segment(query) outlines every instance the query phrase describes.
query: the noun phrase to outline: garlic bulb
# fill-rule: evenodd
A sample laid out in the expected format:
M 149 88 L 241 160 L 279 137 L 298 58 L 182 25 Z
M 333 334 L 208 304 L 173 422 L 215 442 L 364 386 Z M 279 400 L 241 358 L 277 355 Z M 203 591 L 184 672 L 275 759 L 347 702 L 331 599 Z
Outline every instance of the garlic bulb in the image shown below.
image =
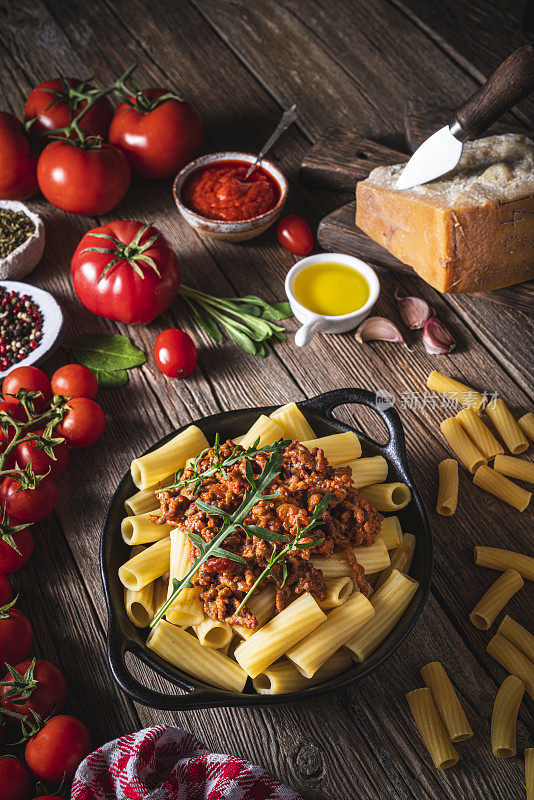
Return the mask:
M 404 340 L 399 330 L 395 324 L 387 318 L 378 316 L 373 316 L 364 320 L 358 328 L 356 332 L 356 338 L 360 343 L 372 340 L 378 340 L 396 342 L 405 344 Z
M 425 349 L 429 354 L 446 354 L 452 351 L 456 346 L 456 341 L 444 323 L 436 317 L 432 315 L 425 323 L 422 334 L 422 338 Z
M 400 315 L 403 321 L 408 328 L 413 330 L 423 328 L 426 322 L 432 314 L 433 310 L 425 300 L 421 298 L 413 296 L 399 296 L 397 288 L 395 292 L 395 297 Z

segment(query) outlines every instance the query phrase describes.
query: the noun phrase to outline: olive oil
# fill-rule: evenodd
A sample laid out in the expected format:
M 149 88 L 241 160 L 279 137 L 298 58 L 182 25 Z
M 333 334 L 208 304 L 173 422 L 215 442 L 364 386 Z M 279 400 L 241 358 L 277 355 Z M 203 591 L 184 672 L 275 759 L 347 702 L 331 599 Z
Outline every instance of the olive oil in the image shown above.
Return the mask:
M 338 316 L 351 313 L 363 307 L 369 298 L 370 292 L 367 280 L 356 270 L 344 264 L 333 262 L 321 262 L 307 267 L 297 274 L 293 286 L 293 291 L 296 298 L 301 304 L 314 313 L 326 316 Z

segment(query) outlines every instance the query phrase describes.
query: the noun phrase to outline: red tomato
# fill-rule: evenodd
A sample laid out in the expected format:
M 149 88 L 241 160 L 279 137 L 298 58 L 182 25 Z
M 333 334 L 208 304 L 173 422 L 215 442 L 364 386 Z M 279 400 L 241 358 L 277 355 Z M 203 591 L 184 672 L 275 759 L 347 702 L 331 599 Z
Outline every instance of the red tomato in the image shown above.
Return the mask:
M 25 758 L 28 767 L 35 777 L 47 783 L 57 784 L 65 780 L 71 781 L 78 766 L 90 751 L 91 747 L 90 735 L 87 728 L 80 720 L 68 715 L 59 715 L 51 718 L 36 735 L 29 740 L 25 748 Z
M 39 475 L 47 475 L 52 478 L 56 477 L 66 469 L 69 459 L 69 451 L 67 446 L 64 442 L 54 445 L 53 450 L 55 461 L 46 453 L 44 449 L 36 447 L 34 443 L 30 440 L 17 445 L 15 452 L 16 462 L 19 468 L 24 470 L 31 460 L 34 474 Z M 44 433 L 44 430 L 36 430 L 31 432 L 41 437 Z
M 33 196 L 38 190 L 36 174 L 37 160 L 32 154 L 30 144 L 26 136 L 23 124 L 14 116 L 6 112 L 0 112 L 0 199 L 23 200 Z
M 198 354 L 196 345 L 188 334 L 176 328 L 171 328 L 163 331 L 157 338 L 154 347 L 154 355 L 157 367 L 164 374 L 170 377 L 184 377 L 190 374 L 197 364 Z
M 0 504 L 6 511 L 11 519 L 23 523 L 35 523 L 43 520 L 53 511 L 57 498 L 57 489 L 52 479 L 47 476 L 41 479 L 35 488 L 20 489 L 21 484 L 16 477 L 5 477 L 0 487 Z
M 22 388 L 32 391 L 37 391 L 41 392 L 41 396 L 33 400 L 36 412 L 42 410 L 52 397 L 50 381 L 47 375 L 43 371 L 36 367 L 30 366 L 21 366 L 13 370 L 4 380 L 2 388 L 3 397 L 6 402 L 11 403 L 16 396 L 19 389 Z
M 15 681 L 13 674 L 9 670 L 5 675 L 0 686 L 0 704 L 3 708 L 33 720 L 32 710 L 43 719 L 61 711 L 65 703 L 67 694 L 67 686 L 64 676 L 56 666 L 47 661 L 37 659 L 20 661 L 13 669 L 18 675 L 16 682 L 17 694 L 5 700 L 4 695 L 12 689 Z
M 78 364 L 69 364 L 59 368 L 52 376 L 51 381 L 52 391 L 54 395 L 61 395 L 67 397 L 86 397 L 95 400 L 98 393 L 98 382 L 93 372 L 85 366 Z
M 95 314 L 130 324 L 148 324 L 171 305 L 178 293 L 180 285 L 180 271 L 178 259 L 167 240 L 155 227 L 132 221 L 116 221 L 87 232 L 79 243 L 71 262 L 71 271 L 75 292 L 82 303 Z M 95 252 L 92 248 L 111 249 L 110 253 Z M 118 256 L 118 261 L 109 268 Z
M 83 397 L 77 397 L 68 401 L 69 410 L 63 420 L 56 428 L 58 435 L 63 437 L 69 446 L 78 448 L 93 445 L 102 435 L 105 428 L 105 416 L 101 407 L 93 400 Z M 0 500 L 2 495 L 2 490 L 0 486 Z
M 73 143 L 69 140 L 56 140 L 47 145 L 39 157 L 37 175 L 40 189 L 48 201 L 58 208 L 73 213 L 93 216 L 107 213 L 116 207 L 124 197 L 130 184 L 131 172 L 127 159 L 121 151 L 107 143 L 92 147 L 84 148 Z
M 13 608 L 9 608 L 8 604 L 0 609 L 0 665 L 9 664 L 15 664 L 21 662 L 26 656 L 31 646 L 33 636 L 31 626 L 25 615 L 21 612 Z
M 0 411 L 4 411 L 12 416 L 12 418 L 20 422 L 27 421 L 26 415 L 23 408 L 20 404 L 11 402 L 4 402 L 0 401 Z M 10 426 L 7 436 L 6 435 L 0 427 L 0 443 L 10 441 L 14 432 L 14 428 Z
M 30 777 L 28 772 L 24 766 L 13 756 L 0 756 L 0 800 L 27 800 L 30 789 Z
M 32 534 L 29 528 L 24 528 L 17 531 L 6 523 L 0 523 L 0 572 L 7 574 L 11 574 L 24 566 L 31 556 L 33 549 L 33 539 Z M 11 539 L 15 547 L 10 543 Z
M 0 572 L 0 607 L 5 606 L 12 598 L 12 588 L 8 578 L 6 574 Z
M 204 130 L 202 119 L 196 109 L 189 102 L 174 98 L 159 100 L 168 93 L 165 89 L 153 88 L 129 99 L 133 106 L 124 102 L 116 109 L 109 132 L 109 141 L 124 152 L 130 163 L 132 170 L 141 177 L 153 179 L 162 179 L 176 175 L 185 165 L 197 156 L 202 145 Z
M 42 82 L 31 91 L 25 104 L 24 115 L 25 121 L 34 120 L 29 130 L 32 139 L 55 129 L 67 127 L 75 116 L 81 112 L 87 105 L 87 101 L 79 98 L 78 94 L 93 88 L 88 82 L 75 78 L 55 78 Z M 83 134 L 90 134 L 106 138 L 113 115 L 113 109 L 107 97 L 102 97 L 96 101 L 89 111 L 81 118 L 78 124 Z
M 277 239 L 281 246 L 289 252 L 299 256 L 305 256 L 309 254 L 313 248 L 313 235 L 309 225 L 302 217 L 295 215 L 289 215 L 284 218 L 278 223 L 277 230 Z

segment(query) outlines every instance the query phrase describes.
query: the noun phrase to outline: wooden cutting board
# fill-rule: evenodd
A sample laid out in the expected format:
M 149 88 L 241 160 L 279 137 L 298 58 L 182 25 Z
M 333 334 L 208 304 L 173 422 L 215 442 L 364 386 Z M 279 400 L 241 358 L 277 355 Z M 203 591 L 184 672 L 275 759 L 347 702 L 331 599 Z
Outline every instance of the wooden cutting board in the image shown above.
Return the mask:
M 399 163 L 408 159 L 408 155 L 360 136 L 353 131 L 337 125 L 326 131 L 313 146 L 303 160 L 300 169 L 301 180 L 308 185 L 354 193 L 355 183 L 367 177 L 370 171 L 379 165 Z M 328 251 L 338 251 L 360 257 L 377 265 L 397 271 L 415 275 L 413 269 L 400 261 L 380 245 L 372 240 L 354 224 L 356 204 L 355 199 L 325 217 L 320 222 L 317 235 L 319 243 Z M 414 101 L 407 104 L 405 115 L 405 127 L 406 137 L 412 150 L 443 124 L 443 120 L 452 118 L 451 111 L 437 106 L 426 106 Z M 534 314 L 534 280 L 507 288 L 476 294 L 481 298 Z M 490 129 L 490 133 L 516 132 L 534 136 L 533 131 L 497 124 Z

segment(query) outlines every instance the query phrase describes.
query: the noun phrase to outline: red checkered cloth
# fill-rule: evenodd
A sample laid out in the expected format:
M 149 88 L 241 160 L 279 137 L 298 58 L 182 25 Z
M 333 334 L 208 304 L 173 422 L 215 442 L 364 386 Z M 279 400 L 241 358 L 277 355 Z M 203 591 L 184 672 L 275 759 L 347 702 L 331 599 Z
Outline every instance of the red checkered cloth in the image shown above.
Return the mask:
M 189 733 L 176 727 L 157 725 L 112 741 L 89 755 L 79 766 L 72 787 L 71 800 L 303 800 L 302 797 L 257 766 L 233 756 L 211 753 Z

